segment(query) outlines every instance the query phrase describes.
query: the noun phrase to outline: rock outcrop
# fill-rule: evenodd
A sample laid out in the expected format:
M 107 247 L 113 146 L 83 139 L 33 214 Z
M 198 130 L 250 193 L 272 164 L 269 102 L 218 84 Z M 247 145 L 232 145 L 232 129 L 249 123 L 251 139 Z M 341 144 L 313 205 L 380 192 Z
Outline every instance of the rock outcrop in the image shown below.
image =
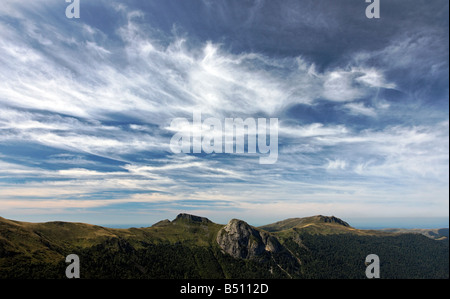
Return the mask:
M 252 259 L 260 257 L 264 257 L 268 253 L 276 253 L 282 251 L 282 246 L 277 239 L 268 233 L 257 229 L 251 226 L 242 220 L 233 219 L 217 233 L 217 242 L 223 251 L 236 258 L 248 259 Z
M 326 223 L 334 223 L 339 224 L 346 227 L 350 227 L 350 225 L 346 222 L 341 219 L 334 216 L 329 216 L 317 215 L 319 216 L 314 216 L 311 218 L 316 218 L 319 222 Z
M 202 217 L 184 213 L 180 213 L 173 221 L 174 222 L 191 222 L 207 224 L 208 223 L 212 223 L 208 218 Z

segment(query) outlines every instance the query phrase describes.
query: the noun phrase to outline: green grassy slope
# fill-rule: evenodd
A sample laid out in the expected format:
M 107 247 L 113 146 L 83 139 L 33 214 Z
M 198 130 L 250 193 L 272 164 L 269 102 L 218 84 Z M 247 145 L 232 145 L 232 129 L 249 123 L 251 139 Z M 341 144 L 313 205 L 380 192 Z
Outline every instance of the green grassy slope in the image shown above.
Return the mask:
M 346 222 L 333 216 L 326 216 L 319 215 L 315 216 L 300 218 L 292 218 L 259 227 L 259 228 L 273 233 L 281 237 L 299 233 L 318 234 L 322 235 L 339 234 L 347 234 L 373 236 L 376 235 L 393 235 L 389 232 L 385 232 L 377 230 L 366 230 L 356 229 L 352 227 Z
M 81 223 L 56 222 L 32 223 L 9 220 L 0 217 L 0 278 L 65 278 L 65 256 L 76 253 L 80 257 L 82 278 L 270 278 L 364 278 L 364 257 L 372 253 L 378 254 L 381 258 L 383 278 L 448 278 L 448 239 L 435 240 L 420 234 L 361 230 L 355 229 L 339 218 L 322 216 L 289 219 L 254 229 L 268 232 L 284 247 L 277 253 L 266 251 L 258 260 L 235 258 L 225 253 L 217 241 L 217 235 L 225 225 L 214 223 L 205 218 L 180 213 L 173 221 L 165 220 L 145 228 L 115 229 Z
M 19 222 L 0 218 L 0 278 L 65 278 L 65 257 L 70 254 L 77 254 L 80 258 L 82 278 L 88 278 L 231 278 L 285 278 L 286 274 L 277 269 L 270 271 L 271 264 L 260 264 L 254 261 L 238 260 L 222 253 L 216 241 L 217 232 L 224 226 L 204 219 L 192 219 L 190 215 L 180 214 L 175 220 L 160 222 L 151 227 L 123 229 L 113 229 L 88 224 L 60 222 L 36 223 Z

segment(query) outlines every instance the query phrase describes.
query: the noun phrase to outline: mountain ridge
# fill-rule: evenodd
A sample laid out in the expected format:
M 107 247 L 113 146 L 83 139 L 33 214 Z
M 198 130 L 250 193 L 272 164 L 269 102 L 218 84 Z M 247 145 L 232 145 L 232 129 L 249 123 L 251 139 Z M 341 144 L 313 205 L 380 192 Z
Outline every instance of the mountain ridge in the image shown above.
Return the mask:
M 182 222 L 184 221 L 198 223 L 203 223 L 205 224 L 210 223 L 214 223 L 208 219 L 208 218 L 185 213 L 181 213 L 176 216 L 176 218 L 171 222 Z
M 269 232 L 281 232 L 293 229 L 304 229 L 306 230 L 312 226 L 319 228 L 322 224 L 322 228 L 331 228 L 329 227 L 341 228 L 341 230 L 327 231 L 325 233 L 341 233 L 345 232 L 350 233 L 358 233 L 362 232 L 371 233 L 385 233 L 389 234 L 408 233 L 417 233 L 422 234 L 430 238 L 436 239 L 436 236 L 443 237 L 448 237 L 448 228 L 440 227 L 441 228 L 418 229 L 389 228 L 381 229 L 358 229 L 353 227 L 348 223 L 340 218 L 333 216 L 315 215 L 314 216 L 287 218 L 287 219 L 264 225 L 251 227 Z M 182 223 L 191 224 L 208 224 L 225 226 L 227 224 L 219 224 L 212 221 L 206 217 L 199 216 L 186 213 L 179 213 L 172 221 L 167 219 L 161 220 L 149 226 L 138 228 L 133 227 L 127 228 L 114 228 L 86 223 L 80 222 L 57 221 L 41 222 L 33 222 L 19 221 L 5 218 L 0 216 L 0 224 L 6 223 L 26 229 L 30 229 L 38 227 L 55 226 L 64 230 L 73 226 L 84 227 L 85 230 L 93 230 L 98 229 L 103 230 L 105 234 L 116 232 L 123 232 L 131 230 L 150 229 L 150 228 L 163 227 L 170 224 Z M 246 221 L 238 219 L 231 219 L 230 221 L 234 220 L 239 221 Z M 320 233 L 320 230 L 316 230 L 315 233 Z
M 135 278 L 278 278 L 350 277 L 363 278 L 364 273 L 354 262 L 365 258 L 359 254 L 375 250 L 379 253 L 387 252 L 394 259 L 390 261 L 392 275 L 402 277 L 409 273 L 403 264 L 399 265 L 397 261 L 407 259 L 415 268 L 425 267 L 428 277 L 448 277 L 448 238 L 440 239 L 415 233 L 363 230 L 354 229 L 346 222 L 336 217 L 319 215 L 301 218 L 291 218 L 261 227 L 252 226 L 243 220 L 232 219 L 226 224 L 217 224 L 205 217 L 181 213 L 171 221 L 167 219 L 158 222 L 149 227 L 118 229 L 82 223 L 55 221 L 39 223 L 23 222 L 0 218 L 0 278 L 25 278 L 46 277 L 61 278 L 65 267 L 64 258 L 71 253 L 79 254 L 85 266 L 85 277 L 98 278 L 120 278 L 125 276 Z M 340 274 L 330 269 L 344 266 Z M 339 252 L 337 262 L 333 257 Z
M 320 224 L 320 223 L 324 224 L 328 223 L 329 224 L 335 224 L 343 226 L 343 227 L 352 228 L 349 224 L 341 219 L 334 216 L 315 215 L 315 216 L 304 217 L 300 218 L 289 218 L 284 220 L 278 221 L 274 223 L 261 226 L 259 228 L 269 231 L 280 231 L 290 229 L 296 227 L 300 228 L 300 227 L 313 224 Z

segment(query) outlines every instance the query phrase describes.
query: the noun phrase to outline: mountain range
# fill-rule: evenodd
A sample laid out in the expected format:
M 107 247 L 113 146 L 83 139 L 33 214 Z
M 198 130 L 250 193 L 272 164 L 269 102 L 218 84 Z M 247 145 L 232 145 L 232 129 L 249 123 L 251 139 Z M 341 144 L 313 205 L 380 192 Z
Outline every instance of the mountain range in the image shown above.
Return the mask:
M 317 216 L 298 218 L 292 218 L 258 227 L 252 226 L 243 220 L 232 219 L 226 225 L 214 223 L 207 218 L 183 213 L 172 220 L 161 220 L 150 227 L 117 229 L 82 223 L 64 222 L 29 223 L 0 218 L 0 278 L 65 278 L 66 256 L 76 254 L 80 257 L 81 278 L 100 279 L 110 278 L 119 279 L 156 279 L 160 278 L 177 279 L 197 278 L 208 279 L 236 278 L 323 279 L 341 278 L 346 279 L 365 279 L 365 258 L 370 254 L 377 254 L 380 259 L 381 278 L 449 278 L 449 254 L 448 229 L 412 230 L 393 229 L 385 230 L 363 230 L 354 228 L 343 220 L 333 216 Z

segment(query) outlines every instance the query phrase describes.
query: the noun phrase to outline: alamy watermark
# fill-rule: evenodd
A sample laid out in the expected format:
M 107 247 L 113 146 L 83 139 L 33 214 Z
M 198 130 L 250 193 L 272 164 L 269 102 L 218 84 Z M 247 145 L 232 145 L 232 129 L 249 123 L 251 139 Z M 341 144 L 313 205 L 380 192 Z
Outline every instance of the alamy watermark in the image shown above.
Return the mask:
M 370 3 L 367 7 L 365 11 L 366 17 L 370 19 L 375 18 L 380 18 L 380 0 L 365 0 L 366 3 Z M 65 0 L 66 3 L 70 3 L 66 8 L 66 9 L 65 13 L 67 18 L 80 18 L 80 0 Z
M 65 0 L 66 3 L 70 3 L 66 8 L 65 13 L 66 17 L 71 19 L 72 18 L 80 18 L 80 0 Z
M 378 255 L 374 254 L 369 254 L 365 260 L 366 269 L 365 273 L 367 278 L 371 279 L 376 278 L 380 278 L 380 260 Z M 65 273 L 67 278 L 71 279 L 74 278 L 80 278 L 80 260 L 77 254 L 71 254 L 66 257 L 66 263 L 71 263 L 67 267 Z
M 370 254 L 366 257 L 365 262 L 367 267 L 365 273 L 367 278 L 371 279 L 374 278 L 380 278 L 380 260 L 377 254 Z
M 198 154 L 203 153 L 210 154 L 214 153 L 239 154 L 261 154 L 259 161 L 260 164 L 275 164 L 278 158 L 278 118 L 272 118 L 268 119 L 264 118 L 248 118 L 244 120 L 241 118 L 225 118 L 224 121 L 214 117 L 210 117 L 202 121 L 201 112 L 193 112 L 193 119 L 191 124 L 186 118 L 177 118 L 172 121 L 169 130 L 176 132 L 171 139 L 170 144 L 171 151 L 176 154 L 183 153 L 191 153 Z
M 71 279 L 74 278 L 80 278 L 80 260 L 77 254 L 71 254 L 66 257 L 66 263 L 72 263 L 68 265 L 65 272 L 67 278 Z
M 380 0 L 365 0 L 366 3 L 371 3 L 371 4 L 367 6 L 365 13 L 367 18 L 371 19 L 374 18 L 380 18 Z

